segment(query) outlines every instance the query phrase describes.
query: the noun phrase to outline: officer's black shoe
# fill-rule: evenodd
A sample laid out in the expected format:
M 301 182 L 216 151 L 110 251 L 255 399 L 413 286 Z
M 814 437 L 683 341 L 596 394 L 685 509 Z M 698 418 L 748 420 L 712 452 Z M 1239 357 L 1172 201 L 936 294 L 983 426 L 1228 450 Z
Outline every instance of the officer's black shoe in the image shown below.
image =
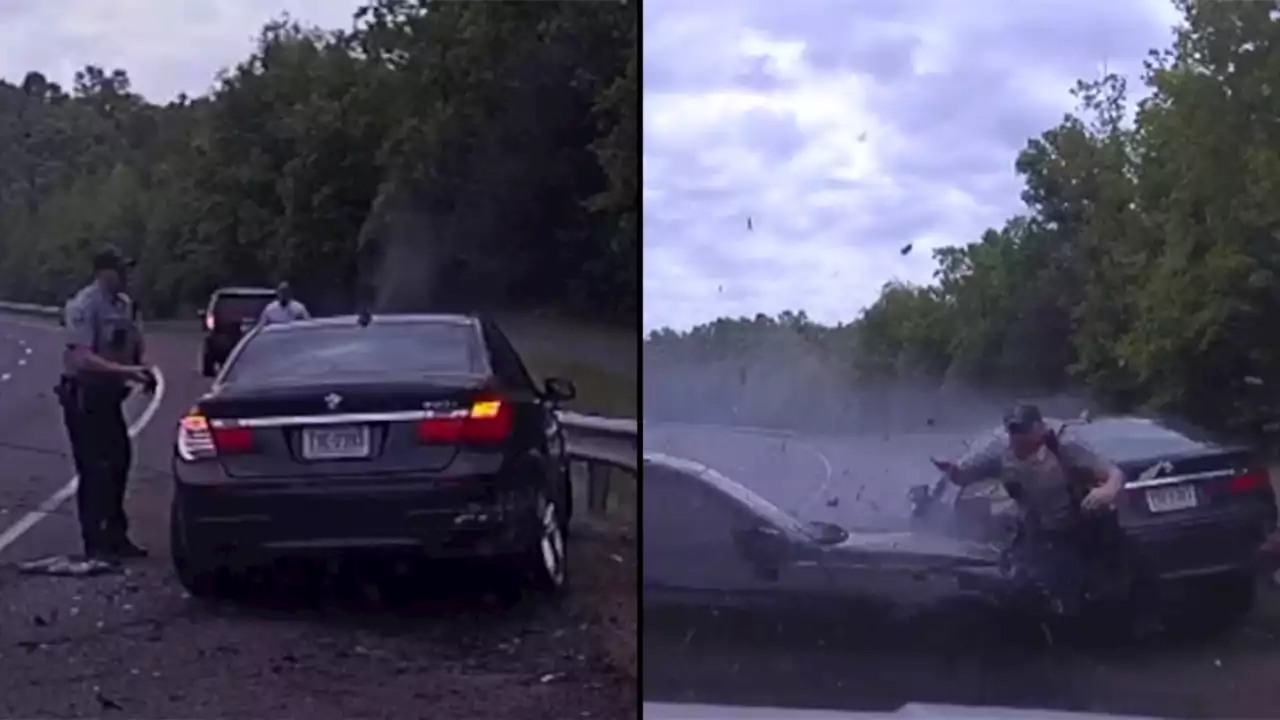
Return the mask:
M 83 555 L 77 556 L 73 556 L 73 560 L 80 562 L 81 561 L 99 562 L 113 565 L 119 562 L 120 557 L 116 554 L 99 548 L 94 548 L 86 551 Z
M 109 552 L 117 558 L 122 559 L 134 559 L 147 557 L 149 554 L 147 550 L 133 543 L 131 540 L 124 539 L 111 545 Z

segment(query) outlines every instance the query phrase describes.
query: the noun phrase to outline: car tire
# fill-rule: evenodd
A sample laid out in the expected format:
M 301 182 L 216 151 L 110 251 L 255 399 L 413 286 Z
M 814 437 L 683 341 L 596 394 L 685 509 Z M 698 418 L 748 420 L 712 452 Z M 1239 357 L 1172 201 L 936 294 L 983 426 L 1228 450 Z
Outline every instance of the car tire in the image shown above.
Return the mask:
M 216 598 L 227 594 L 228 589 L 224 571 L 212 560 L 193 551 L 187 541 L 187 534 L 175 499 L 170 511 L 170 550 L 174 570 L 179 582 L 192 597 L 201 598 Z
M 537 530 L 530 546 L 518 561 L 518 570 L 527 587 L 540 594 L 553 596 L 561 594 L 568 585 L 568 538 L 560 504 L 544 495 L 539 496 L 536 519 Z
M 1222 634 L 1236 627 L 1240 621 L 1251 614 L 1256 604 L 1258 591 L 1257 580 L 1250 572 L 1230 573 L 1219 577 L 1205 579 L 1195 595 L 1199 600 L 1168 616 L 1164 623 L 1167 629 L 1177 635 L 1201 638 Z

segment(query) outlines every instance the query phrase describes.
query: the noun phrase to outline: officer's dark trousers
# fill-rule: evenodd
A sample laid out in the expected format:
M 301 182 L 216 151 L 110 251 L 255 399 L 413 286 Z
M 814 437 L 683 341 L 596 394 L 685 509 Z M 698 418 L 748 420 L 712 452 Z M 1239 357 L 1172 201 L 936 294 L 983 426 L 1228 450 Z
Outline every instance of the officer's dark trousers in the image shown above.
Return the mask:
M 117 387 L 100 387 L 64 380 L 59 389 L 59 397 L 64 413 L 64 421 L 71 444 L 75 469 L 79 477 L 76 499 L 85 553 L 108 552 L 127 539 L 128 526 L 123 504 L 132 457 L 131 444 L 123 411 L 123 402 L 128 392 Z

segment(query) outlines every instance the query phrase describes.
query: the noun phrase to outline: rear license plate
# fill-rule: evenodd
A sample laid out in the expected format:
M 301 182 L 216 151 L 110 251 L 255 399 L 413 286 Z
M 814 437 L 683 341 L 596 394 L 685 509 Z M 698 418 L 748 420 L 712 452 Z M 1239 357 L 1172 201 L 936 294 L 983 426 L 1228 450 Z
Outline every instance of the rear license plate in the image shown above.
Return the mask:
M 303 429 L 302 440 L 302 456 L 308 460 L 321 460 L 367 458 L 370 453 L 370 434 L 368 426 L 359 425 L 349 426 L 329 426 Z
M 1193 508 L 1199 504 L 1194 484 L 1182 484 L 1168 487 L 1151 489 L 1146 492 L 1146 499 L 1148 507 L 1152 513 L 1161 513 Z

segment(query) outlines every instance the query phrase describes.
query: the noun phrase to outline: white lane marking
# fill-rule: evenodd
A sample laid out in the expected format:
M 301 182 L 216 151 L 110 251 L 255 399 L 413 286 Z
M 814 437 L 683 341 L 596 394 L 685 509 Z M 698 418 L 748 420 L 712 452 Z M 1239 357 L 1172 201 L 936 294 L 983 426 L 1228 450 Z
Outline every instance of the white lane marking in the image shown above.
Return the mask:
M 11 373 L 2 373 L 4 374 L 0 374 L 0 381 L 6 381 L 10 380 L 12 376 Z
M 824 468 L 825 476 L 819 486 L 810 497 L 799 507 L 798 512 L 805 512 L 823 497 L 828 491 L 834 474 L 832 465 L 828 458 L 819 450 L 803 442 L 797 443 L 789 440 L 787 444 L 793 444 L 810 453 L 820 461 Z
M 47 516 L 55 511 L 75 494 L 79 479 L 78 475 L 70 478 L 63 487 L 45 500 L 34 510 L 29 512 L 0 534 L 0 553 L 6 549 Z M 139 417 L 133 421 L 128 429 L 128 434 L 131 439 L 137 436 L 149 423 L 158 410 L 164 396 L 166 387 L 165 379 L 159 368 L 154 368 L 156 387 L 148 404 Z
M 27 360 L 24 358 L 20 359 L 19 359 L 17 364 L 20 366 L 24 366 L 27 364 Z
M 29 347 L 24 347 L 24 353 L 28 355 L 32 354 L 32 349 Z

